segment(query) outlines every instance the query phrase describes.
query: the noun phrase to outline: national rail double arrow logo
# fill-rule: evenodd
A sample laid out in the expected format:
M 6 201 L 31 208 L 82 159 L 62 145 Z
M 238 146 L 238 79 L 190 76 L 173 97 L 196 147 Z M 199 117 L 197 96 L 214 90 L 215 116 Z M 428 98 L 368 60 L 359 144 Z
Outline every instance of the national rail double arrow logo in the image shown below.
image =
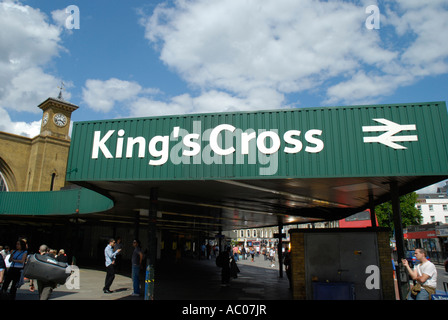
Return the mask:
M 418 135 L 408 135 L 394 136 L 398 133 L 405 130 L 410 131 L 416 130 L 416 125 L 414 124 L 401 125 L 386 119 L 382 118 L 373 119 L 373 120 L 384 125 L 376 126 L 363 126 L 362 129 L 363 132 L 380 132 L 385 131 L 382 135 L 376 136 L 363 137 L 364 143 L 380 143 L 394 149 L 407 149 L 406 147 L 401 145 L 395 142 L 418 141 Z

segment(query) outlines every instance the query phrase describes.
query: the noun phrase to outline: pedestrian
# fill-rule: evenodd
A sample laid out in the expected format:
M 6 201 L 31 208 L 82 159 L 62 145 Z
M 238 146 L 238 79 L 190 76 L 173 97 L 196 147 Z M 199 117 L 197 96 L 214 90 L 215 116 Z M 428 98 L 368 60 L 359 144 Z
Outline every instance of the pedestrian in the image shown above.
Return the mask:
M 249 252 L 251 256 L 251 261 L 254 262 L 255 252 L 254 248 L 252 247 L 251 246 Z
M 50 297 L 55 287 L 56 288 L 57 287 L 57 283 L 50 281 L 41 280 L 37 280 L 38 291 L 40 300 L 48 300 Z M 45 255 L 50 257 L 53 258 L 53 254 L 51 254 L 50 250 L 47 245 L 44 244 L 39 247 L 39 254 L 41 255 Z
M 412 288 L 408 296 L 408 300 L 430 300 L 432 294 L 435 294 L 437 285 L 437 270 L 434 264 L 427 259 L 425 250 L 421 248 L 416 248 L 414 254 L 416 258 L 420 263 L 415 265 L 412 270 L 408 262 L 406 259 L 402 259 L 402 262 L 410 276 L 412 280 L 416 282 Z
M 9 286 L 11 283 L 10 295 L 11 299 L 15 300 L 17 288 L 20 280 L 22 276 L 23 267 L 24 267 L 27 256 L 26 243 L 22 240 L 18 240 L 16 243 L 16 249 L 11 253 L 9 258 L 10 266 L 6 273 L 4 281 L 2 288 L 2 293 L 6 293 Z
M 0 286 L 3 282 L 4 274 L 6 270 L 6 264 L 4 260 L 4 258 L 2 254 L 0 254 Z
M 234 246 L 233 249 L 233 257 L 235 261 L 238 261 L 238 251 L 239 251 L 237 246 Z
M 243 246 L 241 250 L 242 255 L 242 259 L 245 260 L 247 259 L 246 254 L 246 250 L 244 246 Z
M 221 267 L 221 278 L 222 286 L 228 286 L 230 281 L 230 247 L 228 247 L 218 255 L 217 259 L 217 263 L 218 267 Z
M 203 256 L 205 259 L 206 252 L 206 246 L 207 245 L 203 244 L 201 246 L 201 250 L 200 257 L 198 258 L 202 259 Z
M 143 259 L 143 254 L 140 247 L 140 241 L 138 240 L 134 240 L 133 243 L 134 250 L 132 256 L 132 274 L 133 288 L 133 292 L 132 296 L 140 296 L 140 271 L 142 270 L 143 264 L 142 265 Z
M 9 246 L 4 246 L 4 247 L 0 252 L 1 255 L 3 255 L 3 257 L 5 260 L 6 262 L 6 258 L 9 254 L 10 253 Z
M 211 252 L 212 248 L 209 242 L 207 242 L 206 250 L 207 254 L 207 259 L 208 261 L 211 257 Z
M 105 283 L 103 290 L 104 293 L 112 293 L 112 291 L 110 291 L 110 287 L 112 284 L 115 277 L 115 271 L 114 267 L 115 259 L 116 255 L 122 250 L 120 249 L 116 250 L 118 251 L 113 252 L 113 248 L 115 245 L 115 241 L 112 237 L 109 241 L 109 242 L 104 251 L 105 257 L 106 274 Z
M 274 248 L 271 248 L 269 254 L 269 259 L 271 263 L 271 267 L 275 267 L 275 252 Z
M 6 266 L 5 274 L 6 272 L 9 268 L 11 264 L 11 262 L 9 260 L 11 253 L 9 247 L 10 246 L 5 246 L 5 251 L 4 258 Z
M 68 259 L 64 249 L 60 249 L 58 254 L 56 258 L 57 261 L 60 262 L 68 263 Z
M 238 277 L 238 274 L 240 271 L 237 265 L 236 261 L 234 257 L 231 257 L 230 260 L 230 276 L 235 279 Z
M 289 289 L 292 289 L 292 266 L 291 251 L 287 251 L 284 258 L 284 263 L 288 280 L 289 280 Z

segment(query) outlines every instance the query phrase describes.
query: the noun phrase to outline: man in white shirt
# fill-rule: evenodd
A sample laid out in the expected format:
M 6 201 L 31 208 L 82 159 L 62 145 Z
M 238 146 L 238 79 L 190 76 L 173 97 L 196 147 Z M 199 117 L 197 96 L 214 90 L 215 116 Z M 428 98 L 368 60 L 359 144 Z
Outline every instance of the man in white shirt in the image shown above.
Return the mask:
M 409 296 L 408 295 L 408 300 L 430 300 L 433 293 L 434 295 L 436 290 L 437 284 L 437 271 L 435 265 L 426 258 L 426 251 L 421 248 L 417 248 L 414 254 L 416 258 L 420 263 L 413 267 L 415 269 L 411 269 L 406 259 L 402 259 L 402 263 L 406 268 L 411 278 L 416 281 L 416 285 L 412 289 Z

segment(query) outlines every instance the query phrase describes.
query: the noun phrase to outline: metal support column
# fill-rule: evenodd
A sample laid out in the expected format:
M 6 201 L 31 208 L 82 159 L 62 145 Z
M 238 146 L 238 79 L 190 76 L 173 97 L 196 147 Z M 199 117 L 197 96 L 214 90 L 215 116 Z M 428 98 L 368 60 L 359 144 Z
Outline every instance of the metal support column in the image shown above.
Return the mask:
M 140 211 L 138 211 L 135 213 L 134 224 L 134 240 L 139 239 L 139 232 L 140 216 Z
M 374 230 L 377 226 L 376 221 L 375 209 L 375 206 L 373 198 L 373 191 L 371 190 L 369 190 L 369 206 L 370 212 L 371 226 Z
M 282 255 L 283 243 L 282 244 L 283 235 L 282 233 L 283 225 L 279 218 L 279 223 L 278 227 L 279 233 L 278 251 L 279 267 L 279 277 L 282 278 L 283 278 L 283 253 Z
M 401 264 L 401 259 L 405 258 L 404 245 L 404 240 L 402 224 L 399 195 L 397 183 L 394 181 L 390 183 L 390 188 L 392 200 L 392 208 L 393 214 L 394 230 L 397 252 L 398 260 L 397 277 L 399 296 L 400 300 L 406 299 L 406 295 L 409 290 L 409 285 L 408 276 L 404 266 Z
M 148 248 L 147 265 L 145 281 L 145 300 L 154 300 L 154 280 L 155 266 L 157 254 L 157 244 L 156 229 L 157 205 L 157 201 L 158 197 L 157 188 L 151 188 L 150 193 L 150 199 L 148 219 Z

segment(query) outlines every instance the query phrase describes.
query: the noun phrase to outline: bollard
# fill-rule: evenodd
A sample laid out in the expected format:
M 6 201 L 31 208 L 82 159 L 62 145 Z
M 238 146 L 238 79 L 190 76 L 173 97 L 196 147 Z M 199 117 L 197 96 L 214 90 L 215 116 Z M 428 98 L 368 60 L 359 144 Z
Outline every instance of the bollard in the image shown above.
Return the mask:
M 144 300 L 154 300 L 154 268 L 152 265 L 148 265 L 146 269 L 145 282 L 145 293 Z

